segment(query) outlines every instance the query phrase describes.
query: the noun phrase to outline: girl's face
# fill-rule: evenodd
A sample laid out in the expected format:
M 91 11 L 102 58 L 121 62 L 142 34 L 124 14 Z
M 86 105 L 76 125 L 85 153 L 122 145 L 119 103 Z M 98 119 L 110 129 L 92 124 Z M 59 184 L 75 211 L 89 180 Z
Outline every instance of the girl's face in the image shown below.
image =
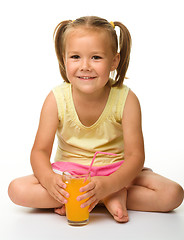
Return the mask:
M 72 30 L 66 34 L 65 48 L 64 61 L 68 80 L 69 80 L 73 87 L 81 92 L 88 94 L 93 93 L 103 88 L 109 80 L 109 76 L 110 72 L 116 69 L 119 63 L 119 54 L 113 55 L 110 37 L 106 31 L 100 30 L 96 30 L 96 31 L 89 29 L 79 27 L 76 29 Z

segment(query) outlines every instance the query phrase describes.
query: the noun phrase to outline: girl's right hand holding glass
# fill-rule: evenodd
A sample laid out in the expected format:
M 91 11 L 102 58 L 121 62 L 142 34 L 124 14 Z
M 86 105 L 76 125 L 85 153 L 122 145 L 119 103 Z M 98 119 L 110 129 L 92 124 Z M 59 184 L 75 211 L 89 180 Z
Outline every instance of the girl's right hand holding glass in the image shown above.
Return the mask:
M 65 204 L 67 201 L 68 196 L 69 198 L 69 193 L 64 190 L 66 188 L 66 184 L 62 181 L 62 176 L 58 174 L 53 172 L 52 174 L 48 175 L 44 182 L 44 186 L 52 197 L 59 202 L 63 204 Z

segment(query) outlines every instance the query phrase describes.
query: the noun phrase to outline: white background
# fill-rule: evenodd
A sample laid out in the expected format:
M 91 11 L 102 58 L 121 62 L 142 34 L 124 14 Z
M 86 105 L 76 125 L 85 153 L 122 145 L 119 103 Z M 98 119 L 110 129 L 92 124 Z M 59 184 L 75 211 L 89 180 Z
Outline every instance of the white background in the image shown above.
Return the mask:
M 33 231 L 36 223 L 35 214 L 27 215 L 25 211 L 17 210 L 8 198 L 7 193 L 8 184 L 13 178 L 31 173 L 29 157 L 38 125 L 40 112 L 44 99 L 53 87 L 62 82 L 59 72 L 57 60 L 55 54 L 53 39 L 53 30 L 60 21 L 87 15 L 96 15 L 105 18 L 110 21 L 120 21 L 126 25 L 132 35 L 132 48 L 130 65 L 127 74 L 128 79 L 124 82 L 135 92 L 139 99 L 142 107 L 143 128 L 145 143 L 146 161 L 145 165 L 157 172 L 180 183 L 184 187 L 183 175 L 184 149 L 183 145 L 184 127 L 184 113 L 183 109 L 184 99 L 183 89 L 184 85 L 184 73 L 183 69 L 184 55 L 184 25 L 183 0 L 114 0 L 110 1 L 90 0 L 72 0 L 68 1 L 56 0 L 26 0 L 8 0 L 0 2 L 0 126 L 1 202 L 1 215 L 4 224 L 3 231 L 8 233 L 10 237 L 1 239 L 15 239 L 22 230 L 22 239 L 28 239 L 26 223 L 30 221 Z M 145 222 L 149 230 L 152 225 L 148 220 L 150 216 L 154 224 L 158 221 L 158 229 L 153 231 L 154 240 L 158 230 L 164 230 L 163 234 L 168 233 L 167 239 L 175 239 L 169 237 L 171 228 L 167 227 L 172 225 L 173 215 L 143 215 L 137 213 L 133 222 L 139 230 Z M 54 223 L 58 224 L 58 218 L 41 214 L 37 221 L 52 223 L 48 220 L 52 218 Z M 163 228 L 159 219 L 167 222 L 166 226 Z M 175 218 L 181 223 L 180 215 L 176 214 Z M 138 230 L 140 234 L 140 238 L 143 239 L 142 231 Z M 135 230 L 131 222 L 130 231 L 133 235 L 131 226 Z M 88 227 L 93 227 L 93 221 Z M 139 217 L 145 217 L 145 221 Z M 20 229 L 20 223 L 24 225 Z M 38 216 L 38 212 L 33 212 Z M 29 239 L 33 239 L 32 234 Z M 140 221 L 141 226 L 137 225 Z M 117 225 L 112 225 L 118 228 L 120 230 Z M 26 236 L 23 235 L 24 229 Z M 39 237 L 34 239 L 43 239 Z M 7 230 L 11 227 L 11 231 Z M 53 151 L 52 160 L 54 155 Z
M 14 175 L 18 176 L 19 172 L 24 175 L 32 172 L 29 162 L 29 156 L 38 125 L 40 112 L 44 99 L 53 87 L 61 83 L 61 79 L 55 54 L 53 36 L 54 29 L 59 22 L 66 19 L 75 19 L 80 16 L 95 15 L 103 17 L 110 21 L 120 21 L 126 25 L 132 35 L 132 48 L 130 64 L 125 83 L 136 93 L 142 106 L 143 128 L 145 142 L 146 160 L 145 165 L 150 167 L 157 172 L 183 184 L 183 170 L 184 152 L 183 148 L 184 122 L 184 113 L 183 109 L 184 97 L 183 91 L 184 81 L 183 65 L 184 47 L 184 18 L 182 1 L 177 0 L 173 1 L 166 0 L 150 1 L 143 0 L 135 1 L 85 1 L 64 1 L 33 1 L 7 1 L 1 2 L 0 11 L 1 36 L 0 53 L 1 69 L 0 73 L 1 85 L 0 103 L 1 115 L 0 133 L 1 142 L 0 151 L 1 163 L 6 167 L 14 166 Z

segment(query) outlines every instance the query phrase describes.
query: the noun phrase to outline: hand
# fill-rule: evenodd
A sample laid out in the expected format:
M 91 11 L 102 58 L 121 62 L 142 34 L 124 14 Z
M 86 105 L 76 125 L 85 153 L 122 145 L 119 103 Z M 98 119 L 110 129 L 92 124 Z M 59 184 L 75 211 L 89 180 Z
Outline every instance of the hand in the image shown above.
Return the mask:
M 43 185 L 47 190 L 52 197 L 59 202 L 63 204 L 65 204 L 67 201 L 66 197 L 67 198 L 69 197 L 69 193 L 64 190 L 66 188 L 66 184 L 62 181 L 62 176 L 53 172 L 53 173 L 47 176 L 46 180 L 45 180 Z
M 84 194 L 77 197 L 77 200 L 80 201 L 85 199 L 89 199 L 80 206 L 83 208 L 89 206 L 89 212 L 97 205 L 99 201 L 105 198 L 109 193 L 108 194 L 108 190 L 107 186 L 108 186 L 106 179 L 107 181 L 107 176 L 96 176 L 91 178 L 91 182 L 89 183 L 85 186 L 80 188 L 81 193 L 82 192 L 86 192 Z

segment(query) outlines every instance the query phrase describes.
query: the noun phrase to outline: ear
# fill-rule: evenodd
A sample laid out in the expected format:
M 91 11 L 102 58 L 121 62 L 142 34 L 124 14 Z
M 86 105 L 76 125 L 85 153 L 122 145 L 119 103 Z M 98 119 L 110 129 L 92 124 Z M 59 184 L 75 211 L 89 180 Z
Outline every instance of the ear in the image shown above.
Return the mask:
M 119 64 L 120 60 L 120 54 L 118 53 L 117 52 L 113 59 L 111 67 L 111 71 L 112 71 L 116 70 Z

